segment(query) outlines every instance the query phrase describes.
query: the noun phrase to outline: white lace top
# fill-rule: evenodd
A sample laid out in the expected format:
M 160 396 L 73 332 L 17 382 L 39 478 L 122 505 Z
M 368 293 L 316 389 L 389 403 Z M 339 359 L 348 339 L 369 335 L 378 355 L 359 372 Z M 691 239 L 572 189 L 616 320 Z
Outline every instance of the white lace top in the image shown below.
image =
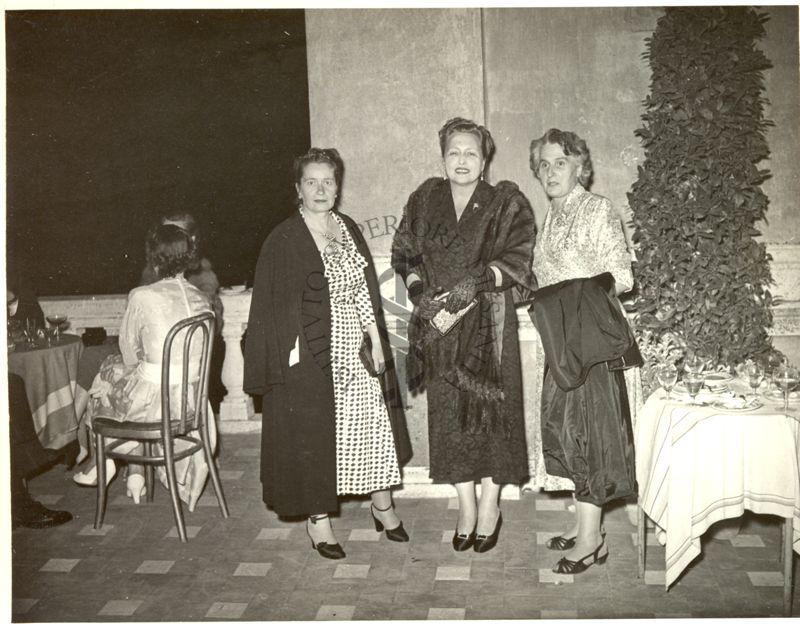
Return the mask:
M 559 209 L 552 202 L 542 228 L 537 237 L 532 268 L 540 287 L 570 279 L 591 277 L 607 271 L 613 275 L 618 285 L 626 291 L 632 288 L 631 256 L 628 252 L 620 218 L 607 198 L 586 191 L 580 184 L 576 184 Z

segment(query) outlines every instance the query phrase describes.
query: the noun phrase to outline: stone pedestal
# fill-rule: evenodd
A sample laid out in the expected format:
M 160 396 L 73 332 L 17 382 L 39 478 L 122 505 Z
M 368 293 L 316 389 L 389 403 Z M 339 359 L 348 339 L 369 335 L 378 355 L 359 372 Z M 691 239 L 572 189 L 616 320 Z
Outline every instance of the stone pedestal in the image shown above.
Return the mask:
M 222 382 L 227 392 L 220 406 L 219 419 L 220 430 L 225 433 L 255 431 L 260 429 L 260 419 L 255 418 L 252 398 L 243 391 L 243 371 L 244 361 L 241 346 L 242 338 L 247 325 L 251 295 L 250 290 L 233 291 L 229 289 L 222 289 L 220 296 L 224 311 L 224 321 L 222 333 L 226 348 L 221 377 Z

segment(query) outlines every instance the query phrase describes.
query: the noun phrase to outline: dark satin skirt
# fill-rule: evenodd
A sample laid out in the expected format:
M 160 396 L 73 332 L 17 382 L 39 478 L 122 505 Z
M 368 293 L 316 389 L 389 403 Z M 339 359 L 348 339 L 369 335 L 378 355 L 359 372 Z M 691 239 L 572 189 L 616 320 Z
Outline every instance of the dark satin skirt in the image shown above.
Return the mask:
M 584 384 L 569 392 L 560 390 L 546 366 L 542 392 L 542 444 L 546 469 L 549 474 L 571 479 L 575 485 L 575 496 L 578 501 L 587 502 L 600 506 L 614 499 L 626 497 L 636 492 L 633 434 L 623 371 L 611 372 L 602 361 L 590 369 Z

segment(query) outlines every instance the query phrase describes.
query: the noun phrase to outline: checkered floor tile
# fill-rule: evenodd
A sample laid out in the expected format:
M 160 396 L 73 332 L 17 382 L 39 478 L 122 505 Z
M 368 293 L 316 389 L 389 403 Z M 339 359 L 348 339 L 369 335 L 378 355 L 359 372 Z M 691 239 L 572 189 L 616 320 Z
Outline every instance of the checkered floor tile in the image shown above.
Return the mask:
M 456 498 L 395 499 L 396 509 L 412 539 L 407 543 L 393 542 L 374 530 L 367 497 L 343 500 L 339 514 L 332 517 L 333 530 L 347 555 L 345 560 L 329 561 L 312 550 L 302 521 L 279 519 L 260 502 L 259 434 L 222 435 L 220 461 L 231 517 L 223 520 L 209 486 L 193 512 L 185 511 L 189 542 L 178 541 L 169 498 L 160 487 L 153 502 L 134 506 L 118 480 L 111 483 L 107 523 L 97 532 L 92 527 L 96 492 L 72 485 L 71 474 L 59 465 L 29 482 L 33 497 L 50 507 L 71 510 L 75 520 L 50 530 L 15 529 L 12 534 L 12 621 L 17 622 L 81 621 L 192 621 L 570 619 L 729 617 L 773 617 L 782 615 L 781 519 L 747 513 L 737 534 L 727 539 L 703 539 L 703 555 L 694 561 L 667 593 L 664 587 L 664 550 L 652 532 L 648 533 L 647 568 L 643 579 L 637 578 L 636 532 L 623 505 L 610 505 L 604 516 L 609 559 L 576 576 L 556 575 L 550 570 L 561 554 L 547 549 L 546 540 L 568 529 L 576 516 L 567 509 L 573 503 L 568 495 L 524 492 L 518 500 L 502 500 L 504 524 L 497 547 L 486 553 L 454 552 L 451 543 L 457 517 Z M 800 590 L 794 589 L 794 614 L 800 616 Z M 795 578 L 800 577 L 800 557 L 794 556 Z

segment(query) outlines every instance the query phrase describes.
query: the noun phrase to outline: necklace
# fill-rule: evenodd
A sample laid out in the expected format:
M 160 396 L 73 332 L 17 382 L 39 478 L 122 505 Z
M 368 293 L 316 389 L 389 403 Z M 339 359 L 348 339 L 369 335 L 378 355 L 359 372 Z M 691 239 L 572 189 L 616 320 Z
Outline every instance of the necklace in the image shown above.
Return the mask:
M 306 218 L 305 212 L 302 205 L 299 210 L 301 215 L 310 231 L 320 236 L 327 241 L 323 250 L 323 253 L 330 258 L 339 261 L 341 258 L 343 244 L 336 238 L 336 235 L 328 231 L 327 226 L 325 231 L 321 231 L 313 227 Z M 330 224 L 333 218 L 330 212 L 327 213 L 328 218 L 327 223 Z

